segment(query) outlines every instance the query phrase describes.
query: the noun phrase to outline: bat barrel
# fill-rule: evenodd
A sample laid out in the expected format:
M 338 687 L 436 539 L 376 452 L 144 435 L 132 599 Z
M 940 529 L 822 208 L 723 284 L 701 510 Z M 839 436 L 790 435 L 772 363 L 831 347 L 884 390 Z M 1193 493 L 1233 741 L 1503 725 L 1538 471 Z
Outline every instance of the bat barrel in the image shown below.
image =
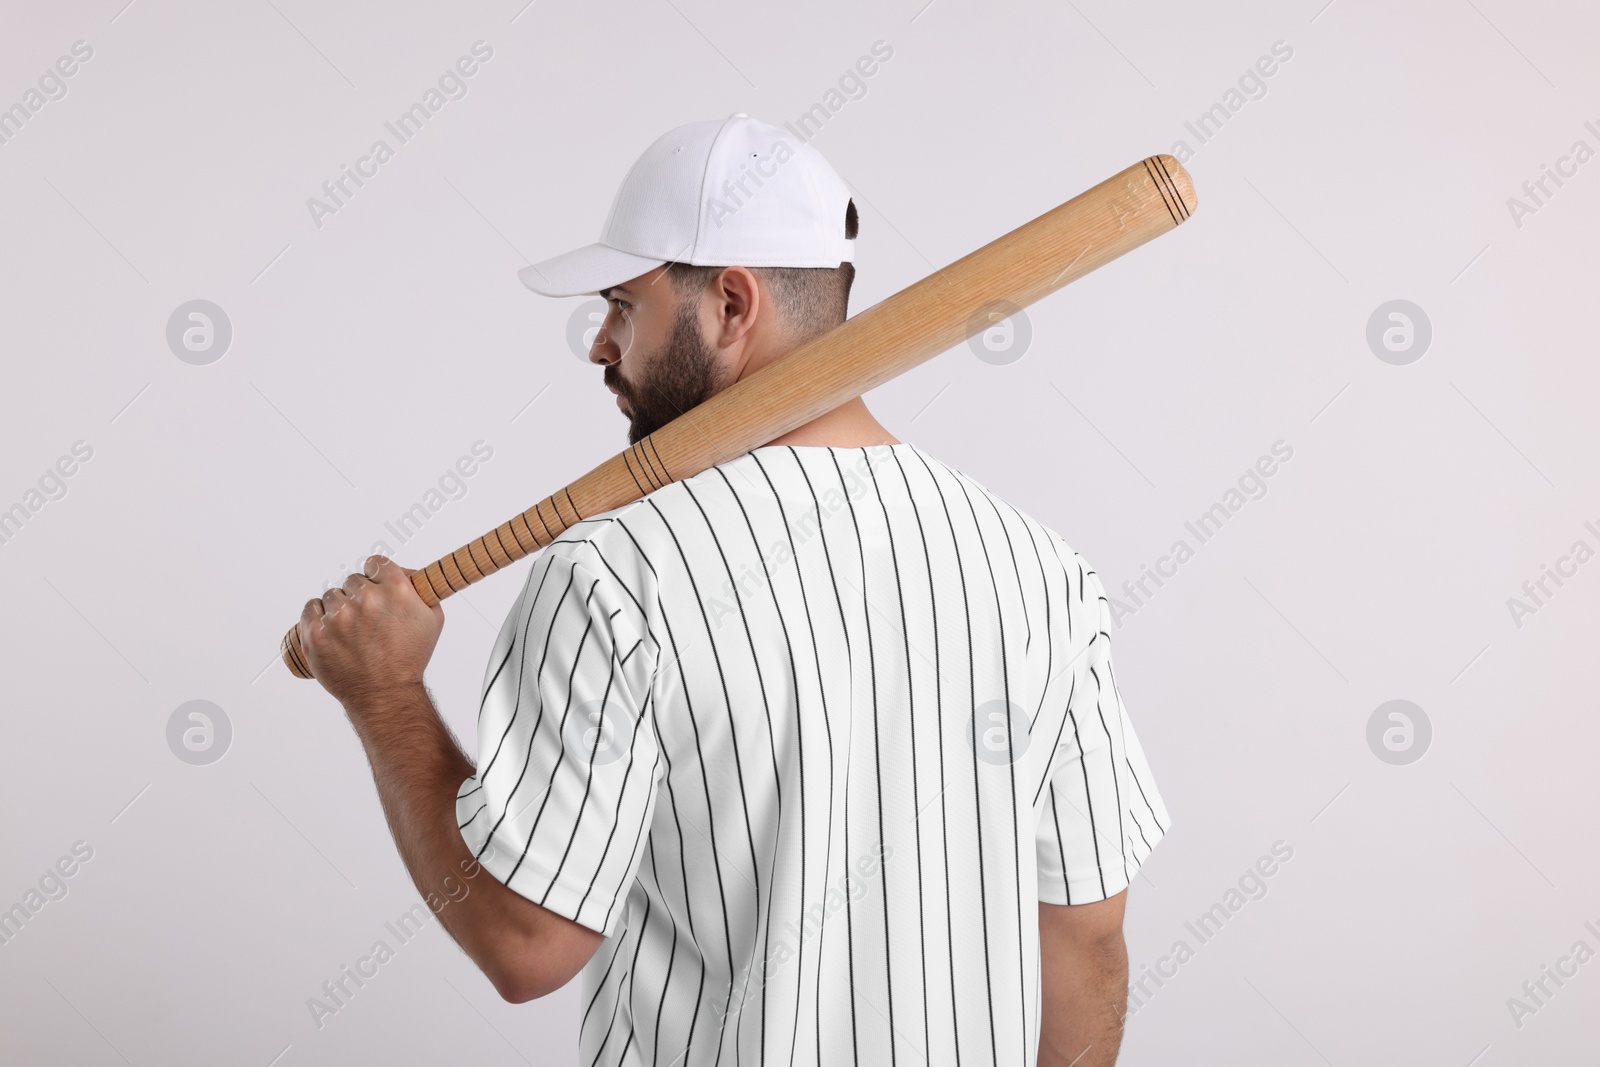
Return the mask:
M 1185 222 L 1198 205 L 1191 178 L 1174 157 L 1162 153 L 1143 160 L 851 318 L 747 378 L 718 393 L 502 525 L 412 574 L 412 584 L 429 606 L 546 545 L 582 518 L 623 506 L 663 486 L 732 459 L 811 420 L 969 338 L 1007 316 Z M 296 625 L 280 644 L 285 663 L 296 677 L 312 678 Z

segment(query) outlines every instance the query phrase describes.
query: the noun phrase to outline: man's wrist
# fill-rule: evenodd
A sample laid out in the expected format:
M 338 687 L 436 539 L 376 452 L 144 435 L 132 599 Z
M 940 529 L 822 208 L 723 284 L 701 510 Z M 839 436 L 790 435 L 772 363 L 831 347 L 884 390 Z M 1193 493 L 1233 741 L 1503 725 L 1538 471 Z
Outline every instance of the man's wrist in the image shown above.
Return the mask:
M 376 716 L 415 713 L 420 707 L 432 707 L 425 684 L 421 679 L 403 682 L 387 682 L 363 687 L 342 699 L 341 704 L 352 718 L 370 718 Z

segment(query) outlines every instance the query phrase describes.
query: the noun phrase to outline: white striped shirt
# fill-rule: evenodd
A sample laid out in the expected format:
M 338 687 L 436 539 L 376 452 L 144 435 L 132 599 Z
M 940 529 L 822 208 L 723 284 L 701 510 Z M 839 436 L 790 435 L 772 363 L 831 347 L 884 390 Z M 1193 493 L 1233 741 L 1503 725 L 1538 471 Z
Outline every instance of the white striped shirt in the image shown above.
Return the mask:
M 1171 824 L 1111 673 L 1109 609 L 1098 575 L 1054 533 L 910 443 L 859 448 L 767 445 L 574 526 L 537 556 L 488 662 L 478 727 L 479 773 L 459 788 L 457 821 L 485 868 L 519 894 L 607 936 L 582 974 L 581 1064 L 674 1067 L 775 1064 L 1035 1064 L 1039 1031 L 1038 902 L 1085 904 L 1120 892 Z

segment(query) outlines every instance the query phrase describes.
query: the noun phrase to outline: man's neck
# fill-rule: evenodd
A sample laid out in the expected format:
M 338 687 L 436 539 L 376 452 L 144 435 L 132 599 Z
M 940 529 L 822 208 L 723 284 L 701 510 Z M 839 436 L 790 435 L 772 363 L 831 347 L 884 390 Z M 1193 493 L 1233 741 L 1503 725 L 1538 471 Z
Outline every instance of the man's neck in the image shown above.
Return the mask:
M 901 443 L 873 417 L 861 398 L 857 397 L 767 442 L 771 445 L 822 446 L 858 448 L 864 446 Z

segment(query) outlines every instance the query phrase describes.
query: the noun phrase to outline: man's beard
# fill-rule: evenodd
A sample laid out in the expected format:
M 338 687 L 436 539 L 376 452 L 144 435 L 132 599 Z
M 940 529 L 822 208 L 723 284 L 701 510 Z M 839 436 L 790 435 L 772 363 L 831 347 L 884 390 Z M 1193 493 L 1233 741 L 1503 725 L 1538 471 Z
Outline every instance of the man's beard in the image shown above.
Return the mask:
M 632 383 L 608 371 L 606 383 L 619 391 L 628 403 L 630 414 L 629 443 L 634 444 L 710 397 L 717 391 L 718 369 L 714 354 L 701 334 L 697 313 L 697 300 L 685 299 L 679 307 L 671 336 L 662 352 L 649 363 L 642 382 Z

